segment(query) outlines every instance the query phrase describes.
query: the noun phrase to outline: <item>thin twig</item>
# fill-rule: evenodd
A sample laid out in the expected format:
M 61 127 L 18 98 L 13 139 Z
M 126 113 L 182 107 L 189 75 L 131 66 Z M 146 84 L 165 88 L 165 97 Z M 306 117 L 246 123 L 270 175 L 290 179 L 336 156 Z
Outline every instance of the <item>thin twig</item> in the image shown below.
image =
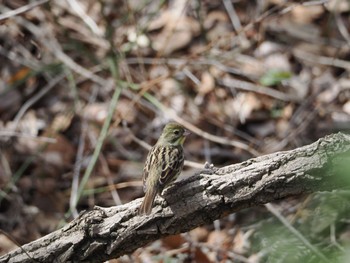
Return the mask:
M 242 46 L 245 47 L 249 46 L 249 42 L 245 35 L 245 31 L 242 30 L 242 26 L 239 19 L 237 14 L 235 10 L 231 0 L 223 0 L 223 3 L 228 14 L 230 18 L 232 25 L 234 29 L 238 34 L 239 39 Z
M 27 20 L 20 17 L 16 17 L 18 23 L 23 26 L 36 36 L 36 37 L 41 43 L 44 46 L 49 50 L 63 63 L 69 68 L 73 71 L 95 82 L 104 87 L 108 85 L 108 81 L 95 74 L 89 70 L 83 67 L 68 56 L 64 53 L 62 48 L 57 40 L 52 36 L 52 32 L 50 32 L 43 27 L 39 27 Z
M 14 52 L 10 50 L 6 49 L 0 45 L 0 55 L 1 55 L 21 65 L 25 66 L 29 68 L 39 68 L 40 66 L 37 60 L 32 56 L 31 58 L 21 57 L 15 52 Z
M 246 151 L 250 153 L 255 156 L 259 156 L 260 154 L 259 152 L 252 148 L 248 145 L 242 142 L 234 140 L 231 140 L 224 137 L 220 137 L 215 135 L 213 135 L 200 129 L 196 126 L 192 124 L 184 119 L 178 116 L 176 112 L 172 109 L 168 108 L 158 101 L 155 97 L 148 93 L 144 94 L 144 95 L 146 99 L 147 99 L 154 105 L 162 111 L 163 111 L 166 116 L 170 119 L 172 119 L 177 122 L 181 124 L 187 129 L 196 134 L 204 138 L 209 140 L 220 144 L 233 146 Z
M 40 1 L 33 2 L 23 6 L 16 9 L 12 10 L 0 15 L 0 21 L 6 19 L 10 18 L 11 17 L 16 16 L 20 14 L 28 11 L 32 9 L 49 1 L 50 0 L 38 0 Z
M 302 60 L 304 60 L 312 63 L 319 64 L 327 66 L 332 66 L 342 68 L 347 70 L 350 71 L 350 63 L 349 61 L 343 60 L 333 57 L 320 56 L 298 49 L 293 50 L 293 55 Z
M 74 218 L 76 218 L 79 214 L 77 210 L 75 205 L 77 202 L 77 192 L 79 184 L 79 178 L 82 165 L 82 161 L 83 159 L 82 157 L 85 146 L 85 140 L 87 128 L 87 122 L 83 121 L 81 128 L 81 134 L 79 137 L 79 141 L 78 148 L 76 156 L 76 160 L 74 166 L 72 182 L 70 198 L 70 209 Z
M 38 261 L 34 259 L 29 254 L 13 237 L 3 230 L 0 229 L 0 233 L 2 233 L 4 235 L 19 247 L 22 252 L 29 258 L 31 262 L 37 263 Z
M 116 205 L 121 205 L 123 204 L 117 190 L 114 186 L 114 184 L 113 180 L 111 176 L 111 172 L 109 168 L 105 157 L 104 157 L 102 153 L 99 157 L 102 169 L 102 173 L 106 176 L 110 191 L 115 204 Z
M 338 27 L 338 29 L 340 33 L 346 41 L 348 46 L 350 46 L 350 35 L 348 31 L 348 29 L 345 25 L 344 22 L 339 13 L 335 13 L 335 21 Z
M 145 64 L 151 64 L 149 65 L 159 64 L 176 65 L 174 66 L 180 67 L 186 65 L 211 65 L 217 67 L 217 68 L 226 72 L 242 76 L 249 77 L 250 79 L 250 76 L 239 69 L 227 66 L 223 64 L 219 61 L 212 59 L 206 59 L 202 58 L 198 59 L 192 59 L 170 58 L 142 58 L 142 62 Z M 139 64 L 138 58 L 131 58 L 133 57 L 125 59 L 126 63 L 131 64 Z
M 286 101 L 288 102 L 293 101 L 297 101 L 299 100 L 295 96 L 289 95 L 274 89 L 259 85 L 249 82 L 241 80 L 226 77 L 221 80 L 217 80 L 219 84 L 231 89 L 238 89 L 242 90 L 249 91 L 265 95 L 282 101 Z
M 181 124 L 192 132 L 204 138 L 217 143 L 225 145 L 230 145 L 249 152 L 250 153 L 255 156 L 259 156 L 261 154 L 260 153 L 246 144 L 236 140 L 231 140 L 227 138 L 223 137 L 221 137 L 211 134 L 200 129 L 196 126 L 180 117 L 176 114 L 176 112 L 171 109 L 167 109 L 163 111 L 166 112 L 170 118 L 174 119 L 177 122 Z
M 67 3 L 83 21 L 91 30 L 92 32 L 98 36 L 103 36 L 103 32 L 102 31 L 97 25 L 95 21 L 89 16 L 86 13 L 83 9 L 81 5 L 75 0 L 66 0 Z
M 14 123 L 13 128 L 14 132 L 16 130 L 20 120 L 24 115 L 27 110 L 34 104 L 39 100 L 52 89 L 65 77 L 65 73 L 61 73 L 54 78 L 42 89 L 35 95 L 25 102 L 19 111 L 16 115 L 13 122 Z
M 77 202 L 78 197 L 77 196 L 79 184 L 79 179 L 82 165 L 83 161 L 83 154 L 85 146 L 85 141 L 88 129 L 88 125 L 86 116 L 88 112 L 84 111 L 81 128 L 81 133 L 79 137 L 79 141 L 73 173 L 71 192 L 70 199 L 70 209 L 74 218 L 78 217 L 78 212 L 75 205 Z M 88 104 L 89 104 L 93 103 L 96 99 L 98 91 L 98 90 L 96 86 L 92 91 L 89 100 Z
M 101 151 L 103 144 L 104 141 L 107 135 L 113 115 L 122 90 L 122 87 L 116 87 L 109 106 L 108 113 L 103 125 L 96 145 L 91 159 L 89 163 L 81 180 L 78 190 L 77 199 L 73 206 L 74 207 L 76 206 L 88 181 L 96 163 L 99 155 Z M 111 89 L 113 87 L 106 87 L 107 89 Z M 112 82 L 111 85 L 114 86 L 114 82 Z
M 56 143 L 57 140 L 54 138 L 45 137 L 41 136 L 37 136 L 35 135 L 22 133 L 13 131 L 5 130 L 0 130 L 0 136 L 11 137 L 28 138 L 29 138 L 40 141 L 47 143 Z
M 186 66 L 183 70 L 183 72 L 189 79 L 193 81 L 193 83 L 197 85 L 197 86 L 200 85 L 201 82 Z

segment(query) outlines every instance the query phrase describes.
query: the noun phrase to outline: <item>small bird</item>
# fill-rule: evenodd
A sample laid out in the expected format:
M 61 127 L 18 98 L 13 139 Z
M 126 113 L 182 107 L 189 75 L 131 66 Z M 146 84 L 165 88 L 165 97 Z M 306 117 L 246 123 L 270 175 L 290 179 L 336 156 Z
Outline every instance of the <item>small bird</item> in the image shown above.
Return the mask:
M 161 194 L 164 188 L 177 179 L 181 172 L 183 167 L 184 161 L 183 144 L 187 136 L 191 133 L 178 123 L 171 122 L 165 126 L 160 137 L 155 145 L 151 149 L 148 154 L 143 171 L 143 187 L 145 194 L 144 199 L 139 209 L 139 214 L 150 214 L 152 209 L 154 200 L 157 194 Z

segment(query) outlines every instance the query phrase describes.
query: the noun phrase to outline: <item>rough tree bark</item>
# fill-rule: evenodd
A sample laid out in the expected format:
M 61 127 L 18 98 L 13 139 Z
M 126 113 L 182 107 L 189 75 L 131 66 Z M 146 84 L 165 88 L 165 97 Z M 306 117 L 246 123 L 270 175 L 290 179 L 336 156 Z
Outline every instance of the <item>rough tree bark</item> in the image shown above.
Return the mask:
M 106 208 L 96 207 L 91 211 L 85 212 L 63 228 L 26 245 L 1 257 L 0 262 L 100 262 L 132 252 L 136 249 L 162 237 L 188 231 L 198 226 L 209 223 L 217 219 L 241 209 L 266 203 L 286 197 L 315 191 L 336 189 L 350 184 L 346 178 L 348 169 L 344 168 L 343 163 L 350 167 L 350 136 L 339 133 L 323 138 L 312 144 L 289 151 L 276 153 L 248 160 L 242 163 L 220 168 L 202 171 L 187 179 L 176 183 L 166 190 L 164 198 L 157 198 L 151 216 L 139 216 L 137 211 L 142 199 L 138 199 L 124 205 Z

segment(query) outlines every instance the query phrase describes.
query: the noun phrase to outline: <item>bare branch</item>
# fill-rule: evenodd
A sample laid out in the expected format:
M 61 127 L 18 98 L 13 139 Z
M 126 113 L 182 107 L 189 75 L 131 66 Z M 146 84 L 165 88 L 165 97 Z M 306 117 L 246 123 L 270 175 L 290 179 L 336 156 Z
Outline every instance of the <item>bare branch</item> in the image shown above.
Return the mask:
M 87 262 L 101 262 L 133 252 L 134 250 L 162 237 L 188 231 L 198 226 L 209 223 L 241 209 L 267 203 L 276 200 L 290 196 L 323 190 L 331 190 L 347 186 L 350 182 L 343 177 L 345 168 L 341 164 L 349 164 L 350 142 L 350 136 L 340 133 L 327 136 L 312 144 L 290 151 L 276 153 L 248 160 L 242 163 L 203 171 L 185 180 L 176 183 L 167 189 L 164 198 L 157 198 L 151 216 L 139 216 L 137 210 L 141 202 L 141 198 L 124 205 L 107 208 L 96 207 L 92 210 L 84 213 L 63 228 L 22 247 L 32 258 L 31 260 L 20 248 L 0 258 L 0 262 Z

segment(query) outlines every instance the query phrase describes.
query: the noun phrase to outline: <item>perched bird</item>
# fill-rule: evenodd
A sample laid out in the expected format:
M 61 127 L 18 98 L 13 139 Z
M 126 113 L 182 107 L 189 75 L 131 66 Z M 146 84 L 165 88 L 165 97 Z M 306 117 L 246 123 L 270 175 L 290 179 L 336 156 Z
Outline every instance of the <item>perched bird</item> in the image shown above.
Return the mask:
M 143 171 L 143 187 L 145 194 L 144 199 L 139 209 L 139 214 L 150 214 L 152 209 L 154 200 L 157 194 L 161 194 L 164 188 L 177 179 L 181 172 L 183 167 L 184 161 L 183 144 L 186 137 L 189 133 L 184 127 L 176 123 L 172 122 L 165 126 L 160 137 L 155 145 L 151 149 L 148 154 Z

